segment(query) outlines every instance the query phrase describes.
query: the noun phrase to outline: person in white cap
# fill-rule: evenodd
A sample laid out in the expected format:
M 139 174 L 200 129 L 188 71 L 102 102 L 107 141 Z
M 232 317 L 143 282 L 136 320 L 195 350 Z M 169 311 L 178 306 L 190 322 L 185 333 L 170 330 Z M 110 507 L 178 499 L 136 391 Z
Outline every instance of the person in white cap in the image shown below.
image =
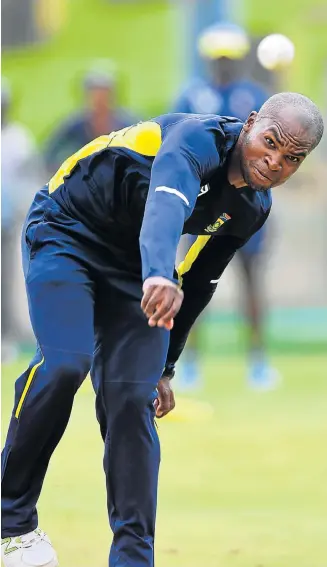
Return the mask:
M 245 31 L 239 26 L 229 23 L 218 23 L 204 30 L 198 40 L 198 50 L 207 68 L 207 79 L 194 79 L 184 90 L 174 105 L 174 112 L 197 113 L 216 113 L 225 116 L 236 116 L 245 121 L 252 110 L 258 111 L 269 95 L 261 86 L 253 80 L 245 77 L 245 59 L 250 50 L 250 40 Z M 265 225 L 242 249 L 237 255 L 245 284 L 242 288 L 245 315 L 249 329 L 249 352 L 247 377 L 250 385 L 257 389 L 269 389 L 275 386 L 279 377 L 277 371 L 270 366 L 265 352 L 264 335 L 265 301 L 263 295 L 262 261 L 265 250 L 267 229 Z M 192 385 L 198 386 L 200 373 L 197 362 L 197 330 L 191 337 L 190 346 L 186 351 L 180 381 L 182 389 L 192 389 Z

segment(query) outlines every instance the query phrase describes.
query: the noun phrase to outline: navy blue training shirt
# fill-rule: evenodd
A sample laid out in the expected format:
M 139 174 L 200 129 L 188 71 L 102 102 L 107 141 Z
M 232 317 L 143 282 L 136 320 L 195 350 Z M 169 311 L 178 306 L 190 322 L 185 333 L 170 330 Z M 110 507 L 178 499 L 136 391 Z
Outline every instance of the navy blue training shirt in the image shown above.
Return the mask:
M 271 192 L 257 192 L 248 187 L 237 189 L 228 182 L 228 168 L 229 158 L 244 124 L 239 119 L 214 115 L 180 114 L 163 115 L 96 139 L 66 160 L 48 184 L 50 195 L 70 214 L 84 223 L 105 240 L 114 244 L 131 259 L 129 270 L 142 272 L 143 280 L 156 275 L 181 282 L 184 293 L 184 301 L 171 335 L 168 363 L 173 364 L 177 359 L 184 345 L 190 327 L 212 296 L 221 275 L 235 253 L 265 223 L 271 208 Z M 181 265 L 175 269 L 176 250 L 182 233 L 199 235 Z

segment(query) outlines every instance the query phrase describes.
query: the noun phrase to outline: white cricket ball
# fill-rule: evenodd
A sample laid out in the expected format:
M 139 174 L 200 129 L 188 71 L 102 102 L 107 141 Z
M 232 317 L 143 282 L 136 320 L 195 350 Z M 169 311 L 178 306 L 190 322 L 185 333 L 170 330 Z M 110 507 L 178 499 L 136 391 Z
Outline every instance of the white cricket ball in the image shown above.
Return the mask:
M 257 50 L 257 56 L 260 63 L 264 68 L 271 70 L 280 69 L 289 66 L 293 61 L 295 53 L 295 48 L 293 42 L 287 37 L 281 34 L 273 34 L 265 37 L 259 44 Z

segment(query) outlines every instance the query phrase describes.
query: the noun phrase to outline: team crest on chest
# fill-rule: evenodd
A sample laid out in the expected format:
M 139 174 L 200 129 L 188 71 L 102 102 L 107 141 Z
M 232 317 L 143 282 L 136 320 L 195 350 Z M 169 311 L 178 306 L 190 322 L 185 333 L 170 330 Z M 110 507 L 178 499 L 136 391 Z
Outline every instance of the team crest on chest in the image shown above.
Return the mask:
M 205 232 L 210 233 L 214 233 L 226 222 L 231 219 L 231 216 L 226 213 L 223 213 L 214 223 L 209 225 L 205 228 Z

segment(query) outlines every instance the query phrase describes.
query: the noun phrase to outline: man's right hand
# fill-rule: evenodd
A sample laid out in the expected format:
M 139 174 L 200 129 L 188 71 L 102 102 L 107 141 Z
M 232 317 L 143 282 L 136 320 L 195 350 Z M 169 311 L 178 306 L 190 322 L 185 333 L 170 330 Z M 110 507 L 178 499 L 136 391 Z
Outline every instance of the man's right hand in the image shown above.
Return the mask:
M 184 295 L 180 288 L 168 279 L 160 277 L 154 277 L 146 279 L 143 286 L 143 296 L 141 304 L 141 307 L 143 311 L 148 318 L 148 322 L 151 327 L 157 326 L 160 327 L 164 327 L 168 330 L 172 330 L 174 317 L 175 317 L 180 309 Z

